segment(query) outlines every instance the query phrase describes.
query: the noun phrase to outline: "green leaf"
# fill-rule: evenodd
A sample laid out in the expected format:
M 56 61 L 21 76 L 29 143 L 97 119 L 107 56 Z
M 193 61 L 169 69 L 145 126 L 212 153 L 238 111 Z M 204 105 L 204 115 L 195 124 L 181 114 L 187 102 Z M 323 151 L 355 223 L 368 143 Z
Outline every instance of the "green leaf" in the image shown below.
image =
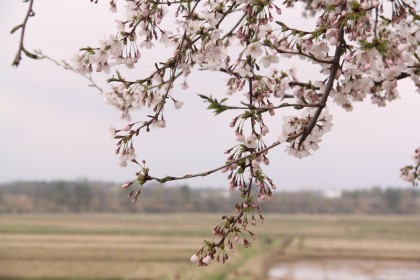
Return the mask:
M 208 109 L 213 110 L 215 115 L 217 115 L 227 110 L 229 108 L 221 103 L 224 103 L 227 99 L 228 98 L 224 98 L 220 101 L 216 100 L 218 99 L 213 99 L 210 95 L 210 97 L 200 94 L 197 95 L 203 99 L 204 99 L 204 102 L 208 102 L 209 104 L 207 108 Z
M 18 29 L 22 28 L 22 24 L 20 24 L 16 26 L 10 31 L 10 34 L 12 34 L 18 30 Z
M 31 58 L 32 59 L 39 59 L 41 58 L 37 55 L 30 52 L 25 49 L 23 49 L 23 51 L 27 57 Z

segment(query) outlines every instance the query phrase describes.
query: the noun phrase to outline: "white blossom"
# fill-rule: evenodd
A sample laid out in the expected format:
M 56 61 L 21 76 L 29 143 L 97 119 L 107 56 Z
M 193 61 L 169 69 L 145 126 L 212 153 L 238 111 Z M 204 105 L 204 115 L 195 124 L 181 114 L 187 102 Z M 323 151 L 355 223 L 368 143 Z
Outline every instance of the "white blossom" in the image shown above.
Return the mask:
M 247 148 L 252 149 L 257 148 L 257 136 L 255 134 L 251 134 L 250 136 L 246 138 L 245 143 L 244 143 Z
M 244 53 L 245 56 L 250 56 L 253 58 L 257 58 L 262 55 L 263 52 L 261 43 L 259 42 L 256 42 L 249 44 L 245 50 Z

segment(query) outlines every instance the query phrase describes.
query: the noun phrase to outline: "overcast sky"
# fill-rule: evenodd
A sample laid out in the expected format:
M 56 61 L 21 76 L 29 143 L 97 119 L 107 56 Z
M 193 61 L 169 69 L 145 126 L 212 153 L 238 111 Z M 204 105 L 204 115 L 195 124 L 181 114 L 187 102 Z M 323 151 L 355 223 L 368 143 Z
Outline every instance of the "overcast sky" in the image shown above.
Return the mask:
M 0 1 L 0 8 L 3 12 L 0 21 L 0 38 L 2 49 L 0 56 L 0 183 L 19 180 L 91 179 L 121 182 L 132 179 L 136 170 L 132 168 L 120 168 L 113 152 L 115 144 L 108 131 L 109 126 L 123 127 L 126 123 L 119 119 L 119 112 L 103 102 L 103 98 L 94 89 L 86 87 L 87 81 L 75 74 L 61 69 L 47 61 L 36 61 L 24 58 L 17 69 L 10 66 L 18 46 L 18 34 L 10 35 L 9 31 L 23 20 L 27 5 L 18 1 Z M 406 188 L 410 185 L 399 179 L 399 168 L 406 164 L 411 164 L 414 150 L 420 145 L 419 111 L 420 97 L 409 80 L 400 82 L 401 97 L 384 108 L 378 108 L 368 101 L 363 104 L 355 104 L 354 112 L 348 113 L 331 103 L 330 110 L 334 116 L 332 131 L 325 135 L 318 151 L 313 156 L 301 160 L 288 157 L 282 145 L 270 153 L 271 164 L 266 170 L 281 189 L 360 188 L 375 186 L 397 186 Z M 234 131 L 228 127 L 231 115 L 225 114 L 214 117 L 210 111 L 204 110 L 206 106 L 195 93 L 215 94 L 224 90 L 222 77 L 196 74 L 188 90 L 176 93 L 175 97 L 185 103 L 180 111 L 166 110 L 167 127 L 140 137 L 136 141 L 139 158 L 147 161 L 153 176 L 178 175 L 203 171 L 222 165 L 225 160 L 224 150 L 235 144 Z M 107 0 L 95 6 L 87 0 L 69 1 L 47 1 L 37 0 L 34 6 L 36 16 L 30 19 L 25 44 L 28 49 L 41 49 L 52 57 L 68 59 L 81 47 L 88 45 L 94 46 L 98 41 L 114 33 L 114 15 L 108 12 Z M 208 177 L 184 182 L 195 186 L 228 186 L 224 174 L 218 174 Z M 156 57 L 148 55 L 136 68 L 134 75 L 145 74 Z M 281 113 L 271 121 L 271 140 L 275 140 L 281 130 Z M 102 82 L 106 76 L 97 76 L 98 81 Z M 133 116 L 141 118 L 145 115 L 141 112 Z M 299 14 L 288 17 L 298 18 Z

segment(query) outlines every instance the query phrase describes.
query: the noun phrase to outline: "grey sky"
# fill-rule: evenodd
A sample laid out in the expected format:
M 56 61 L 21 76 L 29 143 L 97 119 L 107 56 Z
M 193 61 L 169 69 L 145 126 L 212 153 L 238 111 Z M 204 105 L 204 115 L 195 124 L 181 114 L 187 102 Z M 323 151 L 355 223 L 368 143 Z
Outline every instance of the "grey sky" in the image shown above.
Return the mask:
M 18 46 L 18 35 L 8 35 L 11 28 L 21 22 L 26 11 L 26 4 L 14 1 L 0 1 L 0 9 L 4 11 L 0 21 L 0 32 L 2 47 L 0 54 L 0 148 L 0 182 L 18 180 L 85 179 L 123 181 L 132 179 L 136 170 L 130 167 L 124 169 L 119 167 L 117 159 L 113 153 L 114 143 L 108 132 L 109 125 L 121 127 L 126 124 L 119 119 L 119 113 L 104 102 L 102 97 L 93 89 L 86 87 L 87 83 L 82 77 L 61 69 L 47 61 L 36 61 L 24 58 L 17 70 L 10 66 Z M 271 165 L 266 169 L 280 189 L 369 187 L 374 185 L 387 186 L 410 186 L 399 179 L 399 168 L 411 162 L 414 149 L 420 144 L 420 130 L 418 124 L 420 117 L 420 95 L 416 93 L 412 82 L 407 80 L 400 83 L 401 99 L 393 102 L 386 108 L 378 108 L 368 102 L 356 104 L 353 113 L 348 113 L 331 103 L 330 110 L 334 115 L 332 132 L 325 135 L 318 151 L 313 156 L 301 160 L 289 157 L 283 152 L 285 147 L 281 146 L 270 152 Z M 209 75 L 195 74 L 188 90 L 176 94 L 177 98 L 185 103 L 180 111 L 166 110 L 167 127 L 139 137 L 136 142 L 139 158 L 147 161 L 153 175 L 178 175 L 203 171 L 222 165 L 225 159 L 224 150 L 235 144 L 234 132 L 228 125 L 232 115 L 226 114 L 214 117 L 195 93 L 217 94 L 224 91 L 222 79 L 217 75 L 209 81 Z M 39 1 L 34 4 L 36 16 L 30 19 L 25 44 L 30 49 L 41 49 L 52 57 L 69 59 L 81 46 L 96 45 L 98 41 L 114 33 L 114 15 L 108 12 L 107 1 L 94 6 L 88 0 L 70 1 Z M 210 186 L 227 186 L 224 173 L 211 176 L 184 182 L 191 185 Z M 281 113 L 272 122 L 270 140 L 274 141 L 281 131 Z M 144 56 L 145 66 L 141 63 L 137 65 L 134 74 L 146 73 L 156 56 Z M 143 111 L 133 115 L 134 119 L 144 116 Z M 98 76 L 96 80 L 101 81 L 106 76 Z

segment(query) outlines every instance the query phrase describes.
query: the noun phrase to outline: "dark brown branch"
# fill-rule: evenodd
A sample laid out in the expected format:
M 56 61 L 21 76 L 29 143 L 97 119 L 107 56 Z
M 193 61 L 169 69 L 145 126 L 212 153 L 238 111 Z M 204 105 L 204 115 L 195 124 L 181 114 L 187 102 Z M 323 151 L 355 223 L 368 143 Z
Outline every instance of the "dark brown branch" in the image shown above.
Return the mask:
M 335 77 L 340 66 L 340 58 L 342 54 L 342 50 L 345 42 L 344 39 L 344 29 L 342 26 L 341 28 L 338 40 L 339 44 L 336 48 L 334 56 L 334 62 L 331 67 L 330 75 L 320 102 L 320 106 L 318 107 L 309 124 L 304 128 L 302 136 L 299 142 L 299 148 L 305 140 L 312 131 L 315 126 L 318 119 L 322 111 L 325 107 L 330 93 L 333 87 Z
M 222 17 L 216 25 L 215 27 L 217 30 L 224 19 L 225 19 L 227 15 L 231 13 L 234 8 L 236 4 L 236 2 L 233 2 L 232 4 L 226 12 L 224 12 Z
M 379 14 L 378 7 L 376 7 L 375 10 L 375 16 L 374 27 L 373 31 L 374 29 L 374 37 L 376 40 L 377 36 L 377 30 L 378 18 Z
M 161 178 L 150 176 L 147 177 L 148 181 L 152 181 L 153 180 L 157 181 L 161 183 L 164 183 L 169 181 L 182 180 L 198 177 L 204 177 L 230 166 L 234 164 L 240 163 L 242 161 L 256 156 L 266 152 L 277 146 L 281 144 L 281 141 L 277 141 L 272 144 L 272 145 L 268 146 L 265 148 L 233 161 L 231 161 L 221 166 L 208 171 L 198 173 L 194 174 L 189 174 L 181 176 L 168 176 Z M 290 136 L 289 137 L 286 141 L 287 142 L 293 141 L 294 140 L 300 136 L 301 136 L 303 132 L 300 132 Z
M 271 145 L 263 149 L 250 154 L 233 161 L 229 162 L 222 166 L 215 168 L 211 170 L 194 174 L 189 174 L 181 176 L 175 177 L 177 176 L 167 176 L 163 178 L 160 178 L 149 176 L 149 181 L 154 180 L 159 181 L 157 182 L 164 183 L 170 181 L 181 180 L 198 177 L 204 177 L 223 169 L 232 165 L 240 162 L 244 160 L 255 156 L 263 153 L 281 144 L 281 142 L 277 141 Z M 299 137 L 297 136 L 293 135 L 293 137 Z
M 23 22 L 22 24 L 17 26 L 16 29 L 12 30 L 11 34 L 12 33 L 18 29 L 20 28 L 21 30 L 20 40 L 18 50 L 14 59 L 11 65 L 16 67 L 19 65 L 20 61 L 22 58 L 22 52 L 27 52 L 24 47 L 24 39 L 26 28 L 26 27 L 29 17 L 33 15 L 33 0 L 29 0 L 29 4 L 28 9 Z

